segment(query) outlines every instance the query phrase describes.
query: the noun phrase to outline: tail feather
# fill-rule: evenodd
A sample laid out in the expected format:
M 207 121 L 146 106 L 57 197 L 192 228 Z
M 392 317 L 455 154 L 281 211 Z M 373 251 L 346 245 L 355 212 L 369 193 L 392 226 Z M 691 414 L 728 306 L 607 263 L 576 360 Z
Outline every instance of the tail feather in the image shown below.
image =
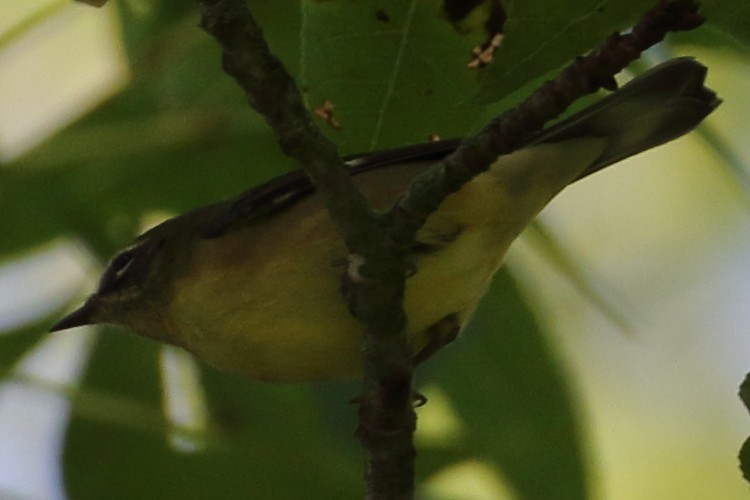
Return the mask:
M 609 138 L 609 143 L 598 159 L 577 178 L 583 178 L 614 163 L 682 136 L 694 128 L 722 102 L 715 93 L 704 85 L 707 68 L 691 58 L 677 58 L 664 63 L 633 80 L 592 106 L 548 129 L 535 139 L 535 143 L 552 143 L 580 137 L 596 136 Z

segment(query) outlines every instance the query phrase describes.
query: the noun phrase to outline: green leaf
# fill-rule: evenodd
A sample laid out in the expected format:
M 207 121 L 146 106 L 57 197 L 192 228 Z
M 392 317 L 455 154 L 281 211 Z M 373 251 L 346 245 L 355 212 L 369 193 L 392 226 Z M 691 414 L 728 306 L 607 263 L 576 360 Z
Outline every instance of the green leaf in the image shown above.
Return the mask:
M 323 431 L 319 412 L 309 387 L 260 384 L 206 370 L 203 379 L 213 416 L 214 433 L 206 450 L 192 453 L 177 451 L 168 444 L 163 427 L 153 432 L 115 424 L 111 421 L 92 419 L 75 412 L 66 439 L 64 458 L 66 489 L 71 499 L 82 499 L 245 498 L 281 499 L 296 498 L 356 498 L 362 491 L 358 458 L 347 444 L 338 442 Z M 91 362 L 83 387 L 138 399 L 158 408 L 160 396 L 156 343 L 111 332 L 105 334 Z
M 581 450 L 580 427 L 573 409 L 574 405 L 566 380 L 566 375 L 518 291 L 516 284 L 507 272 L 500 272 L 472 322 L 453 347 L 448 348 L 429 361 L 430 372 L 450 399 L 452 406 L 462 419 L 466 443 L 478 459 L 488 461 L 498 467 L 519 496 L 525 500 L 542 499 L 581 499 L 587 497 L 586 475 Z
M 704 0 L 700 2 L 701 4 L 701 12 L 706 16 L 708 21 L 706 26 L 700 30 L 714 30 L 722 34 L 724 42 L 731 46 L 742 49 L 745 53 L 750 52 L 750 2 L 742 0 L 729 1 L 723 0 Z
M 448 137 L 464 134 L 476 120 L 479 110 L 470 108 L 464 103 L 477 89 L 477 73 L 466 67 L 473 46 L 481 42 L 483 34 L 480 30 L 459 32 L 443 17 L 439 1 L 387 0 L 376 2 L 302 2 L 299 77 L 309 107 L 314 108 L 329 99 L 335 106 L 335 118 L 342 124 L 339 130 L 323 124 L 323 128 L 340 146 L 343 152 L 350 153 L 424 141 L 432 134 Z
M 122 26 L 122 33 L 125 47 L 132 64 L 136 66 L 146 63 L 158 63 L 162 54 L 161 50 L 164 43 L 168 43 L 175 30 L 179 29 L 180 25 L 189 23 L 195 26 L 195 21 L 198 13 L 196 3 L 188 0 L 179 0 L 175 1 L 155 1 L 151 2 L 131 1 L 125 1 L 117 2 Z

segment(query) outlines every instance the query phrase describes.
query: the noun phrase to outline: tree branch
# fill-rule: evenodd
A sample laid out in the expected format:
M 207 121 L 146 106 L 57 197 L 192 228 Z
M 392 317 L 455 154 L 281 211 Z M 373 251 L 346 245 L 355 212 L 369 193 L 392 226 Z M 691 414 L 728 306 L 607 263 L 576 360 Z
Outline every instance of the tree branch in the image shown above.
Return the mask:
M 385 227 L 386 218 L 374 212 L 352 183 L 333 143 L 326 138 L 314 123 L 293 80 L 279 60 L 271 54 L 260 29 L 242 0 L 201 0 L 203 28 L 218 40 L 222 47 L 224 68 L 242 87 L 252 107 L 261 113 L 274 131 L 284 152 L 295 159 L 311 178 L 326 203 L 332 218 L 339 228 L 350 252 L 350 268 L 346 275 L 349 306 L 364 327 L 364 377 L 358 434 L 367 451 L 365 473 L 369 498 L 409 498 L 414 494 L 414 457 L 413 434 L 417 420 L 412 405 L 412 356 L 406 338 L 406 316 L 402 306 L 407 272 L 406 260 L 408 246 L 396 243 L 390 236 L 392 232 Z
M 271 54 L 260 29 L 242 0 L 199 0 L 203 10 L 202 26 L 222 45 L 224 68 L 242 87 L 252 107 L 261 113 L 274 131 L 284 152 L 295 159 L 311 178 L 340 230 L 350 253 L 350 266 L 345 278 L 350 285 L 349 304 L 364 328 L 365 367 L 358 434 L 367 451 L 365 472 L 368 499 L 407 499 L 413 497 L 415 452 L 412 439 L 416 423 L 412 403 L 412 356 L 406 341 L 406 317 L 403 308 L 408 252 L 419 228 L 446 196 L 458 190 L 466 182 L 489 167 L 499 155 L 509 153 L 521 146 L 548 121 L 559 115 L 577 98 L 601 88 L 614 88 L 614 76 L 645 49 L 662 40 L 667 32 L 692 29 L 703 23 L 694 0 L 663 0 L 626 35 L 612 34 L 601 47 L 570 65 L 554 80 L 545 84 L 520 105 L 493 120 L 476 136 L 465 140 L 456 152 L 434 166 L 412 183 L 409 193 L 386 216 L 375 213 L 353 184 L 333 143 L 324 136 L 312 119 L 293 80 L 279 60 Z
M 334 143 L 327 138 L 315 124 L 311 115 L 304 105 L 302 97 L 293 79 L 281 62 L 270 51 L 262 32 L 243 0 L 201 0 L 202 12 L 202 27 L 219 42 L 223 50 L 223 68 L 242 88 L 251 106 L 262 115 L 274 132 L 284 153 L 295 159 L 311 178 L 325 200 L 334 219 L 351 249 L 365 245 L 369 238 L 366 232 L 376 230 L 372 222 L 376 218 L 365 199 L 354 186 Z
M 465 139 L 456 151 L 432 167 L 413 181 L 408 194 L 392 210 L 395 225 L 402 228 L 398 238 L 410 239 L 447 195 L 459 190 L 462 185 L 486 169 L 501 155 L 510 153 L 522 146 L 533 134 L 541 130 L 546 123 L 560 115 L 578 98 L 604 88 L 610 90 L 616 89 L 615 75 L 648 48 L 663 40 L 668 32 L 694 29 L 705 21 L 697 12 L 698 2 L 691 0 L 661 0 L 658 5 L 646 13 L 628 34 L 613 33 L 600 47 L 570 64 L 553 80 L 545 83 L 519 105 L 494 119 L 476 136 Z

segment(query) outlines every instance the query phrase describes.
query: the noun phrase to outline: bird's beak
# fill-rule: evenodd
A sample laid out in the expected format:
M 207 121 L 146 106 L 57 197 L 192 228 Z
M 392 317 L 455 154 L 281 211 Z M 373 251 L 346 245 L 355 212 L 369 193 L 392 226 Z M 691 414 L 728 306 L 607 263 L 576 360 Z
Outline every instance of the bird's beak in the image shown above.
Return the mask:
M 93 316 L 97 309 L 97 301 L 95 296 L 92 296 L 79 308 L 69 314 L 52 326 L 49 331 L 54 332 L 65 330 L 76 327 L 95 323 Z

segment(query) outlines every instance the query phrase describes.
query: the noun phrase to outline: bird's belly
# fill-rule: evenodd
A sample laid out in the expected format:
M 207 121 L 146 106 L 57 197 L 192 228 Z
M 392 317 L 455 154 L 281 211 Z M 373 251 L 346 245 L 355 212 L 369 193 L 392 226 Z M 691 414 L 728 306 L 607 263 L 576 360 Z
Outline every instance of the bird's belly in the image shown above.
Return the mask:
M 182 291 L 172 302 L 172 316 L 181 330 L 184 346 L 206 362 L 222 370 L 241 373 L 255 379 L 283 382 L 324 380 L 352 377 L 360 373 L 362 365 L 362 342 L 360 325 L 350 314 L 339 291 L 340 276 L 344 268 L 337 264 L 346 254 L 334 233 L 305 243 L 306 252 L 290 259 L 271 253 L 255 259 L 250 255 L 226 255 L 227 241 L 221 243 L 222 256 L 206 247 L 195 258 L 207 260 L 197 267 L 205 271 L 188 278 L 176 288 Z M 428 342 L 426 330 L 446 316 L 454 313 L 462 323 L 467 320 L 484 293 L 504 251 L 485 231 L 467 231 L 444 250 L 419 258 L 417 273 L 407 281 L 405 305 L 409 322 L 409 341 L 415 354 Z M 205 303 L 207 297 L 212 297 L 216 304 L 209 308 Z M 227 259 L 235 259 L 235 266 L 221 265 Z M 253 265 L 244 265 L 242 259 L 253 259 Z

